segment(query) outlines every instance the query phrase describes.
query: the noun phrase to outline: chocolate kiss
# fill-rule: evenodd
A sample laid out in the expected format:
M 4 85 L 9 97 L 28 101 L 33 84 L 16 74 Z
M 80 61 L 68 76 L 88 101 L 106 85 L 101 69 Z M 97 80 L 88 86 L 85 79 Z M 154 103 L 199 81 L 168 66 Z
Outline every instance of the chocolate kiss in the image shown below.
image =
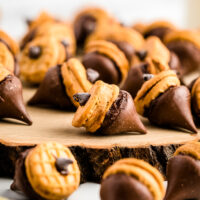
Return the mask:
M 87 78 L 91 83 L 95 83 L 98 79 L 99 78 L 99 74 L 96 70 L 89 68 L 86 70 Z
M 121 74 L 118 70 L 113 61 L 109 58 L 105 56 L 95 52 L 84 54 L 82 62 L 86 69 L 90 68 L 96 70 L 99 74 L 99 80 L 103 80 L 104 82 L 109 83 L 118 84 L 121 80 Z
M 148 52 L 145 50 L 139 50 L 141 51 L 136 51 L 136 55 L 138 56 L 140 60 L 144 60 L 146 57 Z
M 13 76 L 9 75 L 11 76 L 7 76 L 0 84 L 0 118 L 11 118 L 19 120 L 24 122 L 31 126 L 32 122 L 27 112 L 23 101 L 22 92 L 22 85 L 20 81 L 17 77 Z
M 180 86 L 178 87 L 172 87 L 168 89 L 168 90 L 153 101 L 152 102 L 147 112 L 147 116 L 150 122 L 153 124 L 160 126 L 170 127 L 177 128 L 182 128 L 190 131 L 197 134 L 197 130 L 194 124 L 191 112 L 190 103 L 190 93 L 186 86 Z
M 71 101 L 67 95 L 65 91 L 65 88 L 63 82 L 62 84 L 62 79 L 61 75 L 60 66 L 56 66 L 51 68 L 47 71 L 47 72 L 44 79 L 40 85 L 37 91 L 33 97 L 29 100 L 28 104 L 31 105 L 44 105 L 53 106 L 62 109 L 72 110 L 75 108 L 74 107 Z
M 135 97 L 138 91 L 141 87 L 145 81 L 143 77 L 144 72 L 143 71 L 143 66 L 147 64 L 146 63 L 142 63 L 142 64 L 132 67 L 130 69 L 128 73 L 128 75 L 125 81 L 121 87 L 122 90 L 125 90 L 129 92 L 132 96 L 132 98 L 136 98 Z
M 136 111 L 135 106 L 133 100 L 131 96 L 128 92 L 121 90 L 116 101 L 113 103 L 105 118 L 101 128 L 100 128 L 99 132 L 101 132 L 104 134 L 116 134 L 126 132 L 138 132 L 144 134 L 148 133 L 147 132 L 146 128 L 145 128 L 140 119 Z
M 172 158 L 168 161 L 167 171 L 167 175 L 168 185 L 166 193 L 164 200 L 196 200 L 200 199 L 200 194 L 199 190 L 200 186 L 200 161 L 196 160 L 193 158 L 189 156 L 185 155 L 179 155 Z
M 123 200 L 121 199 L 128 200 L 152 200 L 154 199 L 148 188 L 140 182 L 133 177 L 120 173 L 122 174 L 117 174 L 111 175 L 104 180 L 103 180 L 101 184 L 101 188 L 100 192 L 101 200 Z

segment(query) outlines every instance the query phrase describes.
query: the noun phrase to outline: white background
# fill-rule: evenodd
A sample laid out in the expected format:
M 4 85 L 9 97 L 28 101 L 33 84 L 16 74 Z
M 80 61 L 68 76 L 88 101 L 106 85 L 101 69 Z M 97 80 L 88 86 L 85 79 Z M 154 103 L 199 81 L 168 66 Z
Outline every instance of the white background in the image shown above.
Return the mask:
M 119 20 L 131 25 L 135 22 L 142 21 L 146 22 L 155 20 L 156 19 L 165 19 L 170 20 L 180 27 L 183 28 L 192 27 L 198 27 L 200 18 L 199 10 L 200 4 L 200 0 L 0 0 L 0 27 L 9 33 L 15 38 L 19 39 L 25 31 L 26 27 L 24 21 L 26 18 L 30 18 L 37 15 L 42 9 L 50 12 L 55 15 L 69 20 L 73 19 L 74 14 L 77 9 L 89 5 L 98 5 L 107 9 L 119 19 Z

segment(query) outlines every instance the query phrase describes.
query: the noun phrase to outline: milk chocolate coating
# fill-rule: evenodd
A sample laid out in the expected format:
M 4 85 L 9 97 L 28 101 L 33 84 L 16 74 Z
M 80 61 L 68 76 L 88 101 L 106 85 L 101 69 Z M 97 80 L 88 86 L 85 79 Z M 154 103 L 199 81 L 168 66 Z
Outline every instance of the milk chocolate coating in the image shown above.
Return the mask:
M 83 44 L 85 40 L 87 37 L 88 36 L 95 30 L 96 26 L 96 20 L 93 16 L 89 15 L 83 15 L 85 16 L 81 16 L 78 20 L 77 19 L 74 25 L 74 30 L 76 39 L 78 44 Z
M 108 40 L 111 42 L 115 44 L 125 55 L 128 61 L 131 62 L 132 60 L 132 58 L 135 52 L 134 48 L 128 43 L 124 41 Z
M 187 130 L 193 133 L 197 133 L 197 130 L 195 126 L 191 112 L 190 103 L 190 93 L 187 87 L 183 86 L 179 86 L 175 87 L 172 87 L 158 97 L 154 100 L 151 103 L 149 108 L 145 114 L 148 118 L 151 123 L 162 127 L 167 127 L 183 129 Z
M 157 36 L 158 37 L 163 41 L 164 38 L 166 34 L 170 32 L 172 30 L 170 28 L 164 27 L 160 27 L 152 29 L 144 34 L 145 39 L 146 38 L 150 36 Z
M 182 76 L 181 71 L 181 64 L 178 57 L 174 52 L 170 52 L 170 59 L 169 63 L 168 63 L 171 70 L 174 70 L 179 78 Z
M 189 73 L 198 69 L 200 65 L 200 49 L 190 42 L 186 41 L 182 41 L 178 40 L 180 41 L 173 41 L 168 43 L 167 46 L 171 52 L 172 51 L 175 52 L 175 53 L 179 58 L 181 65 L 181 72 L 184 76 L 185 75 Z
M 65 91 L 65 87 L 63 83 L 63 82 L 61 74 L 60 67 L 59 65 L 49 69 L 46 74 L 44 80 L 43 80 L 34 96 L 29 100 L 28 104 L 31 105 L 51 106 L 55 107 L 56 108 L 70 110 L 74 110 L 75 108 L 70 99 L 67 95 Z
M 0 83 L 0 118 L 11 118 L 19 120 L 24 122 L 29 125 L 33 124 L 27 112 L 23 101 L 22 92 L 22 85 L 20 81 L 17 77 L 10 75 L 9 75 L 1 82 Z
M 144 72 L 144 67 L 142 66 L 147 64 L 145 63 L 141 63 L 141 64 L 134 66 L 131 67 L 128 73 L 127 77 L 125 81 L 121 87 L 122 90 L 125 90 L 131 94 L 133 99 L 136 97 L 137 93 L 145 81 L 144 80 L 143 76 Z
M 102 80 L 107 83 L 114 84 L 119 84 L 121 80 L 121 74 L 118 68 L 112 60 L 104 55 L 102 55 L 97 52 L 92 52 L 84 55 L 83 58 L 82 62 L 86 69 L 90 68 L 96 70 L 98 73 L 99 71 L 99 80 Z
M 133 100 L 131 96 L 128 92 L 121 90 L 120 91 L 118 97 L 112 105 L 108 112 L 106 114 L 105 118 L 101 127 L 97 132 L 99 132 L 103 134 L 107 134 L 109 135 L 113 134 L 117 134 L 125 132 L 138 132 L 144 134 L 147 132 L 146 129 L 140 120 L 140 119 L 136 111 Z
M 133 177 L 129 176 L 125 174 L 113 174 L 115 175 L 111 175 L 102 181 L 101 186 L 100 194 L 101 198 L 101 200 L 152 200 L 154 199 L 152 195 L 146 186 Z
M 30 151 L 30 149 L 27 150 L 21 154 L 17 161 L 16 160 L 15 171 L 14 180 L 10 188 L 14 191 L 22 192 L 27 196 L 31 198 L 29 199 L 40 200 L 45 200 L 45 199 L 38 195 L 33 189 L 27 178 L 25 168 L 25 160 L 27 156 Z
M 167 175 L 168 185 L 166 193 L 164 200 L 199 200 L 200 198 L 200 194 L 199 190 L 200 186 L 200 161 L 193 158 L 187 155 L 179 155 L 172 158 L 168 161 L 167 170 Z

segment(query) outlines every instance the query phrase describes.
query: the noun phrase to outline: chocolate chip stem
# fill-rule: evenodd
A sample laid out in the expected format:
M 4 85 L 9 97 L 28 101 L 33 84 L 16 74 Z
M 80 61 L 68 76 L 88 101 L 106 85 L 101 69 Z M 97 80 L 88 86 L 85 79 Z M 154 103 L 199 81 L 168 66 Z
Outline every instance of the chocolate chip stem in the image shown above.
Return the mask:
M 143 77 L 144 81 L 147 81 L 154 77 L 154 75 L 152 74 L 143 74 Z
M 145 50 L 139 50 L 141 51 L 137 51 L 136 54 L 139 58 L 140 60 L 144 60 L 145 59 L 147 55 L 147 51 Z
M 100 76 L 98 72 L 96 70 L 89 68 L 86 70 L 87 75 L 87 79 L 92 83 L 95 83 L 99 77 Z
M 69 165 L 73 163 L 73 160 L 72 160 L 68 158 L 60 157 L 61 158 L 56 158 L 56 160 L 55 165 L 58 172 L 63 175 L 67 175 L 69 174 L 68 167 Z
M 77 103 L 78 101 L 80 105 L 83 106 L 86 104 L 91 95 L 88 93 L 78 93 L 74 95 L 73 94 L 73 98 Z

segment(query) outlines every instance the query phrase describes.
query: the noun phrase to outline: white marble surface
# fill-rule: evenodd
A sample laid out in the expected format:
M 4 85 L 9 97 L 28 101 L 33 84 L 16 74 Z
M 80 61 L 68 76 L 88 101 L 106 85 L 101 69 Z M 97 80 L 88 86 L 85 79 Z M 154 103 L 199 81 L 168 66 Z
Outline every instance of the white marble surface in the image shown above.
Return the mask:
M 70 200 L 100 200 L 99 195 L 99 188 L 100 188 L 99 184 L 91 183 L 87 183 L 80 185 L 80 186 L 77 191 L 76 191 L 67 199 Z M 0 178 L 0 196 L 8 198 L 10 200 L 29 200 L 24 195 L 14 192 L 9 189 L 12 182 L 12 180 L 10 179 L 6 179 Z

